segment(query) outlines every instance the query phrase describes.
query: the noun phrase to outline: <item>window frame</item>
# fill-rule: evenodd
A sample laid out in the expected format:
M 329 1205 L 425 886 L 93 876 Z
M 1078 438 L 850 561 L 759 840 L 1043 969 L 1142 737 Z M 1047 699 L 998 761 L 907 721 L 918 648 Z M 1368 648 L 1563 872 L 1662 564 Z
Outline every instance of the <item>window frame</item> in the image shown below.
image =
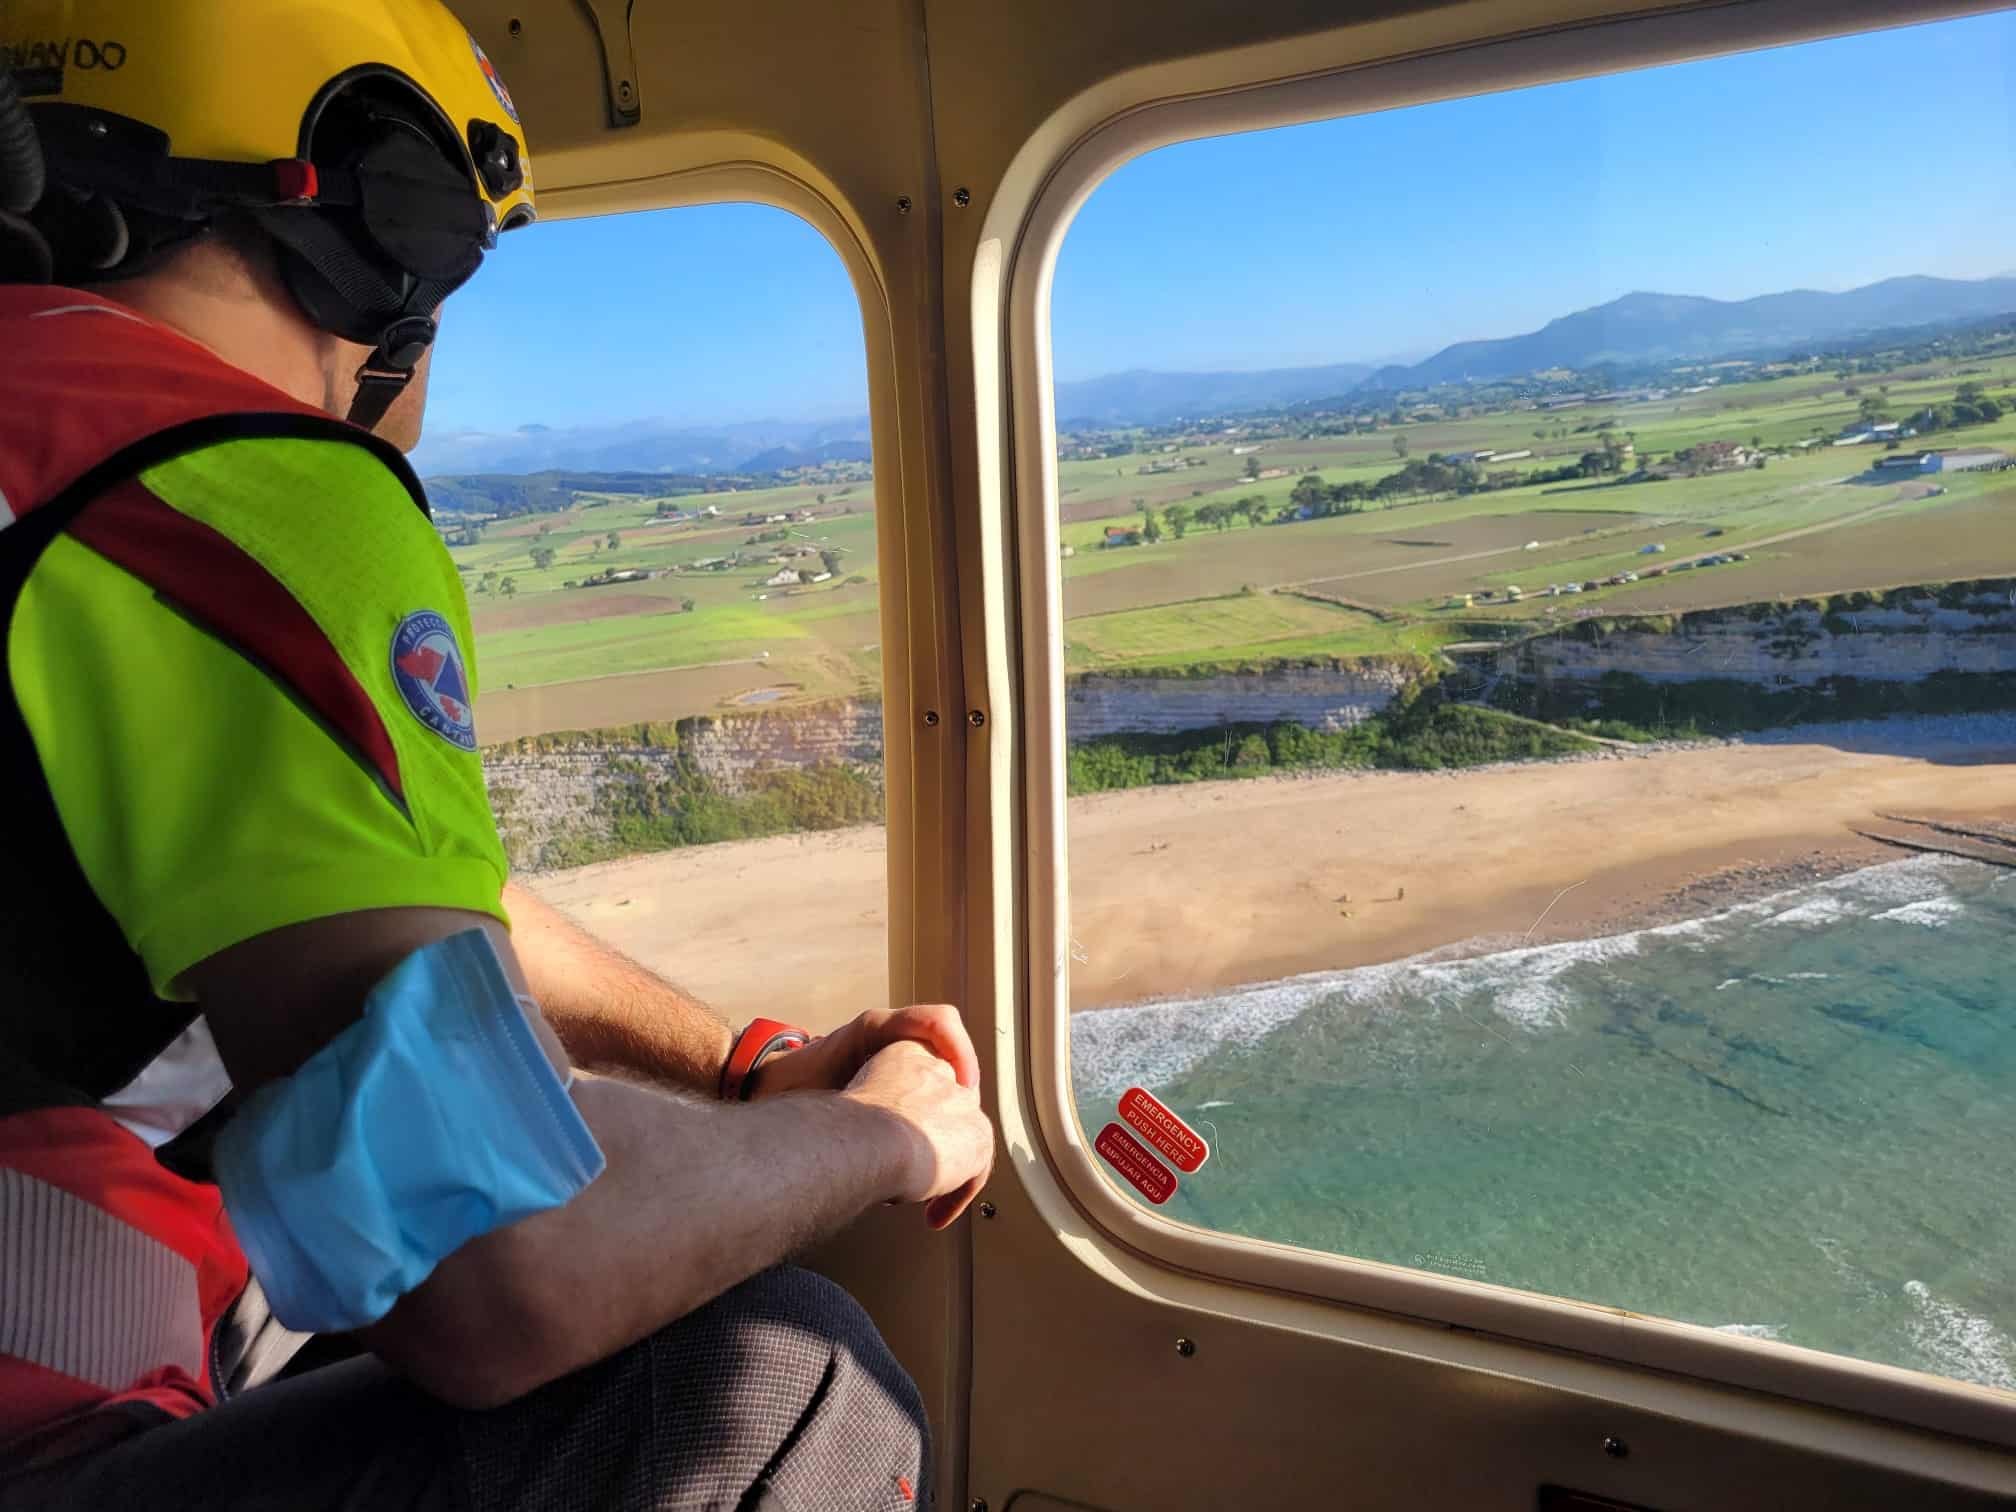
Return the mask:
M 1337 1335 L 1379 1345 L 1392 1318 L 1635 1366 L 2016 1448 L 2016 1393 L 1574 1300 L 1200 1229 L 1136 1205 L 1097 1168 L 1072 1098 L 1068 1047 L 1070 943 L 1058 482 L 1050 320 L 1055 260 L 1078 209 L 1116 169 L 1137 156 L 1182 141 L 1340 118 L 2002 10 L 2000 4 L 1948 4 L 1908 15 L 1885 3 L 1746 0 L 1356 62 L 1283 82 L 1249 82 L 1280 55 L 1221 55 L 1217 87 L 1198 90 L 1195 63 L 1140 70 L 1090 90 L 1075 114 L 1096 116 L 1071 139 L 1071 107 L 1023 149 L 985 226 L 971 273 L 981 507 L 1007 558 L 999 582 L 1009 650 L 988 658 L 1014 702 L 1019 766 L 996 842 L 1012 835 L 1010 907 L 995 907 L 996 929 L 1019 935 L 1014 990 L 999 1019 L 1002 1133 L 1025 1186 L 1080 1259 L 1117 1281 L 1197 1307 L 1199 1280 L 1223 1283 L 1210 1294 L 1225 1313 L 1257 1321 L 1281 1302 L 1321 1302 Z

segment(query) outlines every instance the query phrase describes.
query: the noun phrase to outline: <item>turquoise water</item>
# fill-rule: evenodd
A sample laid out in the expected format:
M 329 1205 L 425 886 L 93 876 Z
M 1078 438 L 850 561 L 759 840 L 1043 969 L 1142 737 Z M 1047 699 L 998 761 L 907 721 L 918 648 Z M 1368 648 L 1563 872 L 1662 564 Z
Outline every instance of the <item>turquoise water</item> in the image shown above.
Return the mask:
M 1073 1079 L 1083 1122 L 1096 1135 L 1127 1085 L 1145 1084 L 1212 1139 L 1213 1156 L 1162 1211 L 1202 1226 L 1594 1301 L 2016 1390 L 2016 997 L 2006 965 L 2016 933 L 2016 873 L 1927 857 L 1875 867 L 1705 918 L 1621 936 L 1450 959 L 1423 958 L 1076 1016 Z

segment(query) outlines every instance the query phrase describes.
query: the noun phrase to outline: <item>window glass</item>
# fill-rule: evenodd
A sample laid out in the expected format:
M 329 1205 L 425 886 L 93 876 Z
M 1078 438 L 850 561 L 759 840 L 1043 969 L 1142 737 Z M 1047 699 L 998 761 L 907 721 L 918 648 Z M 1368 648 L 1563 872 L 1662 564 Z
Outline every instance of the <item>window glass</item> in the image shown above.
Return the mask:
M 481 689 L 476 713 L 494 809 L 518 877 L 590 928 L 741 1022 L 760 1013 L 826 1029 L 887 998 L 876 510 L 859 308 L 837 254 L 803 221 L 766 207 L 720 206 L 541 224 L 506 235 L 478 278 L 447 307 L 424 439 L 414 457 L 472 604 Z
M 1060 252 L 1054 303 L 1069 794 L 1071 1073 L 1089 1143 L 1141 1085 L 1210 1143 L 1195 1173 L 1136 1146 L 1101 1168 L 1123 1194 L 1191 1224 L 1618 1307 L 2016 1389 L 2016 1215 L 2003 1174 L 2016 1134 L 2016 880 L 2016 202 L 2009 87 L 2016 20 L 2001 14 L 1177 146 L 1125 165 L 1091 196 Z M 1908 87 L 1912 131 L 1875 129 L 1869 108 Z

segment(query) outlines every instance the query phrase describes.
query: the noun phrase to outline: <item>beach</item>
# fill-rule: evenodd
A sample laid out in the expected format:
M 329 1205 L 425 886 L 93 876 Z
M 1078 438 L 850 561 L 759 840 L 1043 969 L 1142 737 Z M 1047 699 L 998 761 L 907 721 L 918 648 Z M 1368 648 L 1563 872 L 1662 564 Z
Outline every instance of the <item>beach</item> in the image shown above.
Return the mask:
M 2016 821 L 2016 722 L 1999 715 L 1795 729 L 1761 740 L 1440 773 L 1334 773 L 1143 789 L 1071 799 L 1072 1007 L 1079 1010 L 1396 960 L 1459 943 L 1479 949 L 1583 938 L 1705 914 L 1765 894 L 1895 858 L 1901 853 L 1854 833 L 1887 812 L 1958 821 Z M 527 878 L 533 888 L 594 932 L 739 1019 L 759 1013 L 826 1029 L 886 998 L 886 839 L 875 827 L 696 847 Z

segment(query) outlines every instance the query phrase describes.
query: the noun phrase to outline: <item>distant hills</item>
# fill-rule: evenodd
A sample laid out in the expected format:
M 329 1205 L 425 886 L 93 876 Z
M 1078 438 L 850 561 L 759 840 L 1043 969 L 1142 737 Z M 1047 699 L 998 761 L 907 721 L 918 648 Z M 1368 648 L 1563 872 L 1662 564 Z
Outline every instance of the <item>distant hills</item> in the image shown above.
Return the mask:
M 1267 409 L 1344 392 L 1358 385 L 1375 370 L 1370 363 L 1342 363 L 1320 366 L 1237 372 L 1168 373 L 1137 369 L 1056 386 L 1056 412 L 1060 429 L 1161 423 L 1189 416 Z
M 1058 425 L 1064 431 L 1163 423 L 1186 417 L 1234 414 L 1440 384 L 1506 379 L 1549 370 L 1790 354 L 1875 333 L 2016 312 L 2016 273 L 1974 281 L 1907 275 L 1840 293 L 1798 290 L 1729 302 L 1697 296 L 1639 292 L 1555 319 L 1535 331 L 1500 339 L 1460 341 L 1412 365 L 1351 362 L 1244 372 L 1163 372 L 1137 369 L 1056 385 Z M 430 432 L 414 456 L 423 476 L 588 471 L 695 475 L 766 474 L 801 465 L 869 459 L 869 424 L 866 415 L 836 422 L 759 421 L 713 426 L 681 426 L 657 419 L 565 428 L 531 424 L 509 432 Z
M 1386 367 L 1370 376 L 1363 388 L 1388 389 L 1511 377 L 1554 368 L 1587 368 L 1606 363 L 1627 364 L 1783 352 L 1877 331 L 2016 312 L 2016 278 L 2002 277 L 1968 281 L 1908 275 L 1837 294 L 1800 290 L 1729 302 L 1682 294 L 1632 293 L 1600 306 L 1558 318 L 1534 332 L 1502 339 L 1459 342 L 1410 367 Z
M 413 457 L 423 476 L 463 474 L 525 474 L 557 470 L 705 474 L 772 473 L 788 467 L 835 461 L 866 461 L 869 456 L 869 423 L 866 416 L 838 421 L 758 421 L 709 426 L 682 426 L 655 419 L 604 425 L 557 427 L 530 425 L 509 431 L 427 432 Z

